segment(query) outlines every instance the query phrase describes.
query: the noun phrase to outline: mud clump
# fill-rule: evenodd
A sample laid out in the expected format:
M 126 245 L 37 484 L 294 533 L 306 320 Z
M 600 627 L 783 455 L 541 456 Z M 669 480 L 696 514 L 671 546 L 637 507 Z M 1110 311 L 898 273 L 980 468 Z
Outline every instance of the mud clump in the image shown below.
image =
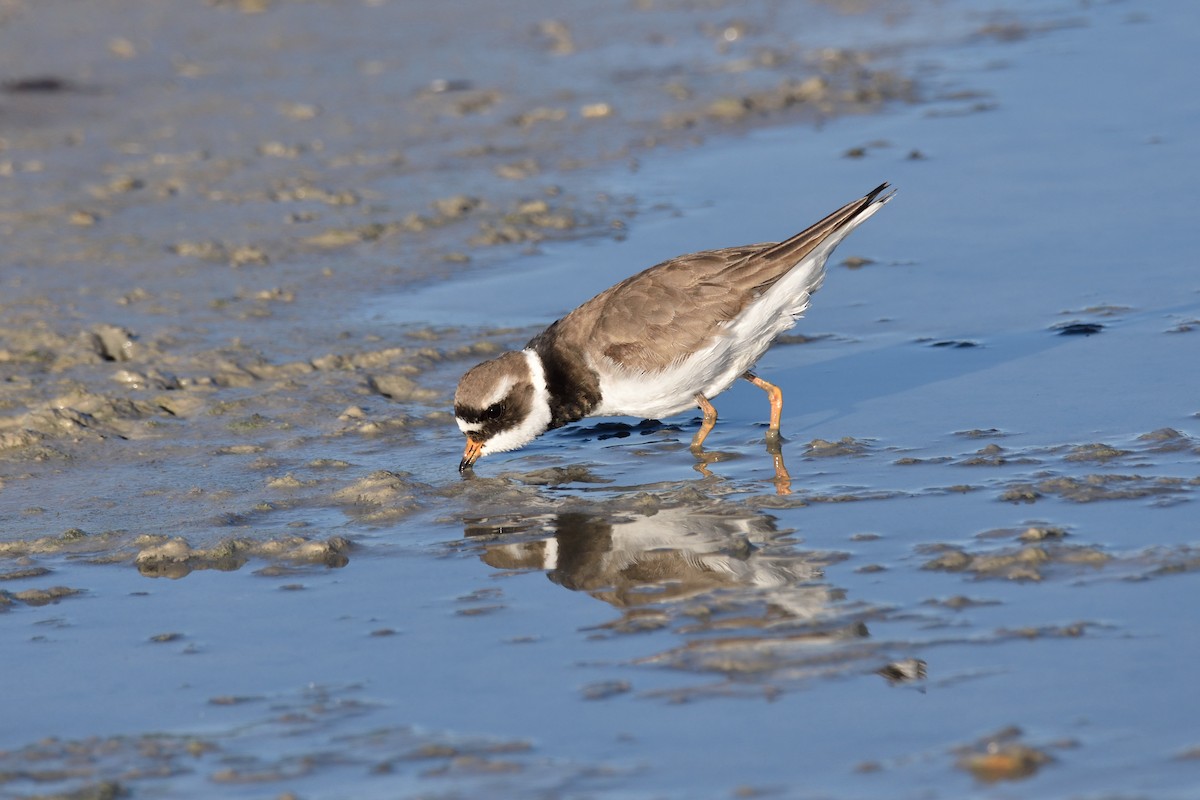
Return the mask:
M 1031 503 L 1035 502 L 1043 496 L 1033 485 L 1021 483 L 1010 486 L 1001 493 L 1000 499 L 1007 502 L 1018 503 Z
M 1200 445 L 1191 437 L 1173 428 L 1162 428 L 1139 436 L 1137 441 L 1145 444 L 1146 451 L 1158 453 L 1181 452 L 1190 451 L 1200 455 Z
M 82 554 L 101 552 L 110 548 L 115 540 L 119 539 L 123 532 L 115 531 L 98 534 L 90 534 L 78 528 L 71 528 L 58 535 L 37 537 L 30 539 L 22 539 L 0 542 L 0 557 L 13 558 L 61 553 Z
M 50 574 L 51 570 L 44 567 L 29 566 L 6 571 L 0 573 L 0 581 L 17 580 L 22 580 L 35 577 L 41 577 Z
M 367 377 L 367 387 L 373 392 L 397 402 L 428 402 L 436 399 L 440 396 L 438 391 L 422 387 L 410 378 L 402 375 L 376 375 Z
M 786 111 L 804 109 L 820 114 L 853 113 L 871 109 L 891 101 L 912 101 L 915 95 L 913 82 L 891 71 L 871 69 L 861 55 L 847 51 L 827 51 L 818 66 L 821 73 L 800 80 L 788 78 L 769 88 L 736 95 L 719 97 L 700 110 L 667 113 L 661 120 L 666 129 L 691 128 L 706 120 L 724 123 L 743 123 L 753 118 L 779 114 Z M 686 92 L 676 92 L 677 96 L 688 97 Z
M 407 475 L 380 469 L 333 493 L 333 500 L 344 507 L 349 514 L 368 522 L 379 523 L 390 521 L 405 516 L 416 508 L 415 493 L 418 485 L 410 481 Z
M 991 467 L 1004 466 L 1014 464 L 1034 464 L 1039 463 L 1036 459 L 1026 456 L 1015 456 L 1011 454 L 1004 448 L 994 443 L 982 447 L 972 455 L 963 458 L 955 462 L 959 465 L 975 467 L 980 466 Z
M 957 766 L 971 774 L 982 783 L 1023 780 L 1034 775 L 1043 767 L 1055 761 L 1047 749 L 1030 746 L 1019 741 L 1022 731 L 1015 727 L 999 731 L 973 744 L 956 748 Z
M 77 391 L 71 394 L 58 397 L 32 408 L 22 415 L 0 420 L 0 456 L 7 455 L 2 451 L 11 450 L 16 458 L 30 455 L 26 449 L 41 443 L 58 440 L 76 441 L 143 438 L 151 434 L 151 422 L 176 416 L 160 403 L 97 392 Z
M 1081 477 L 1065 476 L 1044 479 L 1035 485 L 1036 491 L 1043 495 L 1055 495 L 1063 499 L 1079 503 L 1115 500 L 1163 498 L 1185 494 L 1196 484 L 1188 479 L 1171 477 L 1145 477 L 1137 475 L 1103 474 L 1092 474 Z
M 505 473 L 504 477 L 510 477 L 527 486 L 542 486 L 549 487 L 560 486 L 573 483 L 598 484 L 611 483 L 611 479 L 598 476 L 591 472 L 587 467 L 580 465 L 573 465 L 565 467 L 553 467 L 522 473 Z
M 1024 542 L 1037 542 L 1052 539 L 1056 540 L 1064 538 L 1068 535 L 1064 529 L 1053 527 L 1040 527 L 1034 526 L 1028 528 L 1018 535 L 1018 540 Z
M 1073 448 L 1069 454 L 1064 457 L 1065 462 L 1088 462 L 1092 461 L 1105 462 L 1129 455 L 1131 451 L 1118 449 L 1105 444 L 1096 443 L 1077 446 Z
M 33 607 L 38 607 L 56 603 L 60 600 L 65 598 L 83 594 L 84 590 L 61 586 L 54 586 L 44 589 L 30 589 L 17 592 L 11 592 L 0 590 L 0 612 L 9 610 L 14 604 L 18 603 Z
M 1017 547 L 1003 548 L 993 551 L 971 552 L 961 546 L 945 545 L 923 546 L 920 551 L 936 554 L 920 567 L 927 570 L 966 573 L 977 579 L 1001 579 L 1020 582 L 1040 582 L 1046 578 L 1048 570 L 1058 567 L 1101 567 L 1110 562 L 1112 557 L 1095 546 L 1067 545 L 1057 541 L 1066 534 L 1055 528 L 1028 528 L 1014 537 L 1024 545 Z
M 465 215 L 480 207 L 483 202 L 480 198 L 466 195 L 456 195 L 449 197 L 433 200 L 432 207 L 439 216 L 449 219 L 456 219 Z
M 929 570 L 972 573 L 979 578 L 1001 578 L 1020 581 L 1041 581 L 1043 578 L 1040 567 L 1052 558 L 1044 549 L 1036 547 L 1026 547 L 1018 550 L 998 553 L 973 555 L 960 550 L 952 549 L 923 564 L 921 568 Z
M 197 570 L 235 571 L 254 558 L 339 568 L 349 563 L 350 542 L 340 537 L 333 537 L 327 540 L 313 540 L 298 536 L 259 541 L 240 539 L 227 539 L 210 548 L 193 548 L 184 538 L 146 537 L 134 560 L 139 572 L 148 577 L 181 578 Z
M 1200 570 L 1200 548 L 1189 546 L 1179 546 L 1172 548 L 1155 547 L 1150 549 L 1134 557 L 1134 562 L 1140 566 L 1149 565 L 1149 572 L 1139 573 L 1133 579 L 1181 574 Z
M 835 441 L 829 441 L 821 439 L 814 439 L 806 445 L 805 453 L 806 457 L 832 457 L 865 455 L 871 449 L 868 441 L 857 439 L 847 436 Z
M 101 325 L 81 335 L 82 343 L 103 360 L 113 362 L 123 362 L 133 360 L 137 353 L 135 344 L 137 336 L 124 328 L 112 325 Z
M 1010 435 L 999 429 L 991 428 L 986 429 L 971 429 L 955 431 L 954 435 L 962 438 L 973 439 L 1002 438 Z

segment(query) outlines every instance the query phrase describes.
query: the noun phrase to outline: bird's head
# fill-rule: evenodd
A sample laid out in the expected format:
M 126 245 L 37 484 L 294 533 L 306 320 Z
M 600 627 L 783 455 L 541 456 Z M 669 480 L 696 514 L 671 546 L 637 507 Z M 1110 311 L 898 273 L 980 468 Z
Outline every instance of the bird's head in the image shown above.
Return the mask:
M 541 375 L 541 362 L 531 363 L 539 357 L 529 351 L 511 351 L 474 367 L 461 378 L 455 394 L 454 409 L 457 424 L 468 440 L 458 469 L 465 473 L 481 456 L 520 448 L 549 428 L 549 415 L 544 380 L 537 380 Z

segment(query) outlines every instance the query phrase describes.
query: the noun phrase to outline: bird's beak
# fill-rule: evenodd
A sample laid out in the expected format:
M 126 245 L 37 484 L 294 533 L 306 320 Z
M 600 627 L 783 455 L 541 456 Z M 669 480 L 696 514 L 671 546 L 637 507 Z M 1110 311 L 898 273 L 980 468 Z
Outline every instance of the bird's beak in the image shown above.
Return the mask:
M 471 468 L 475 462 L 480 456 L 484 441 L 470 436 L 469 435 L 462 459 L 459 465 L 459 472 L 462 473 Z

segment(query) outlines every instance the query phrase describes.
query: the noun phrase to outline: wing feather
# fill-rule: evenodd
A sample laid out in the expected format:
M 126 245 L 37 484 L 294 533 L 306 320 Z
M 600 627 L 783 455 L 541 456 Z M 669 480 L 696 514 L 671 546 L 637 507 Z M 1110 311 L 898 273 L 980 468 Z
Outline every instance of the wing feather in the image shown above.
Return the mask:
M 885 183 L 864 197 L 843 206 L 814 225 L 784 241 L 717 249 L 680 256 L 656 265 L 613 286 L 574 310 L 529 344 L 535 346 L 551 331 L 556 331 L 559 346 L 578 352 L 588 348 L 622 364 L 625 368 L 650 373 L 658 372 L 706 345 L 723 323 L 729 322 L 830 237 L 891 196 L 879 196 L 889 186 Z M 821 280 L 819 275 L 806 291 L 815 291 Z

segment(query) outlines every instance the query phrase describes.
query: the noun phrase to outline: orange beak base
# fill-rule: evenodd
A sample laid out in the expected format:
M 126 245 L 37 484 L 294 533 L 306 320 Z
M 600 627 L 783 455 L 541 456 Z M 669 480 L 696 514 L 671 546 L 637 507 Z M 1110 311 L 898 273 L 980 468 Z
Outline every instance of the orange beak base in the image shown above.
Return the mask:
M 485 443 L 481 440 L 472 437 L 468 437 L 468 441 L 459 465 L 459 472 L 463 473 L 472 467 L 476 460 L 480 457 L 482 448 Z

